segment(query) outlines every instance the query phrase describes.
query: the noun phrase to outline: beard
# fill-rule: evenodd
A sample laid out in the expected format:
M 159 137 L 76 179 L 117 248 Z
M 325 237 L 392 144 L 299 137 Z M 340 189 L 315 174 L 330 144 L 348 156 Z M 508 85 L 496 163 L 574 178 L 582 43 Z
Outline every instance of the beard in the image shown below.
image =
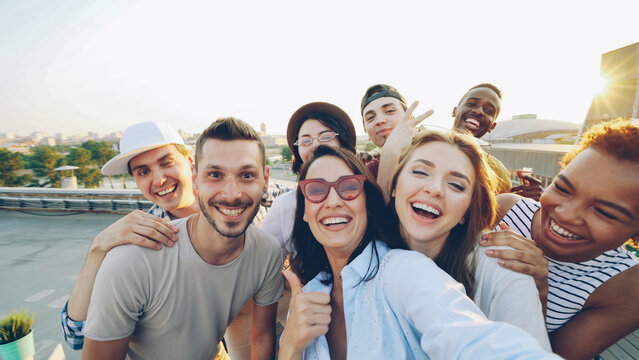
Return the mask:
M 243 235 L 259 210 L 259 202 L 255 202 L 250 200 L 244 201 L 239 200 L 233 203 L 230 203 L 222 201 L 212 201 L 206 202 L 201 198 L 199 198 L 200 209 L 211 226 L 222 236 L 229 238 L 236 238 Z M 209 209 L 209 206 L 216 206 L 220 205 L 228 207 L 247 207 L 244 211 L 249 213 L 249 216 L 243 220 L 230 222 L 222 220 L 215 220 Z

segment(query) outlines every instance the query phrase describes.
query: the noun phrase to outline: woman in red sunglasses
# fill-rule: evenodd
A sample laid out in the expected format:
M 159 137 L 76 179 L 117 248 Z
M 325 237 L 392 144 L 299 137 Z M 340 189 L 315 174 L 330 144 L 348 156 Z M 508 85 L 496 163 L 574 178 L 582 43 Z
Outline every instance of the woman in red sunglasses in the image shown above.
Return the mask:
M 397 249 L 404 246 L 394 226 L 380 189 L 371 175 L 353 153 L 337 148 L 319 146 L 312 157 L 301 168 L 293 237 L 295 252 L 291 261 L 293 272 L 285 271 L 292 293 L 289 318 L 280 342 L 279 359 L 330 359 L 361 358 L 387 359 L 392 358 L 489 358 L 493 359 L 525 357 L 532 358 L 558 358 L 543 350 L 534 338 L 514 326 L 488 321 L 470 299 L 465 296 L 460 285 L 421 253 Z
M 545 349 L 551 350 L 542 312 L 542 307 L 534 279 L 530 276 L 518 273 L 499 266 L 497 259 L 486 256 L 487 248 L 478 248 L 479 237 L 491 228 L 495 219 L 496 205 L 491 174 L 483 152 L 470 136 L 452 132 L 423 131 L 415 135 L 409 145 L 400 156 L 398 165 L 392 177 L 390 207 L 400 228 L 400 232 L 408 247 L 433 259 L 438 266 L 464 285 L 466 292 L 490 320 L 507 322 L 524 330 L 536 338 Z
M 290 118 L 287 129 L 287 141 L 293 155 L 292 171 L 298 173 L 303 163 L 310 158 L 315 148 L 322 144 L 334 147 L 339 147 L 355 154 L 356 135 L 354 126 L 349 116 L 340 108 L 332 104 L 324 102 L 313 102 L 300 107 Z M 291 239 L 293 228 L 296 200 L 296 191 L 290 191 L 276 197 L 260 226 L 261 229 L 274 235 L 281 245 L 284 259 L 294 251 Z M 227 329 L 229 336 L 225 337 L 229 350 L 229 354 L 232 358 L 247 359 L 251 357 L 251 346 L 250 339 L 252 320 L 252 306 L 249 302 L 240 312 L 232 323 Z M 290 294 L 287 287 L 283 298 L 279 301 L 277 321 L 285 325 Z

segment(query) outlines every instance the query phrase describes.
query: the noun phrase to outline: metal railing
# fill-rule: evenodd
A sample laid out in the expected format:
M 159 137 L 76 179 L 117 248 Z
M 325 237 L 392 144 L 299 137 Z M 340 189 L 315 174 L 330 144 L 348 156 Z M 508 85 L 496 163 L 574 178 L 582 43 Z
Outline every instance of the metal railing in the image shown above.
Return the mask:
M 18 210 L 56 211 L 79 212 L 114 213 L 125 214 L 135 210 L 147 210 L 154 204 L 144 198 L 139 190 L 68 189 L 46 188 L 26 188 L 22 187 L 14 188 L 0 187 L 0 209 Z

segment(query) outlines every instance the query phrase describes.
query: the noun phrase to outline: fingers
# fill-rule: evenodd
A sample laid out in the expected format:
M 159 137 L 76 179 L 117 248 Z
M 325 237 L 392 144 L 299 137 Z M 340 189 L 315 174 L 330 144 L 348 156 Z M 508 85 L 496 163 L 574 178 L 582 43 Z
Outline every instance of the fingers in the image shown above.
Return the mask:
M 302 294 L 302 286 L 301 282 L 296 274 L 295 274 L 291 271 L 287 269 L 282 271 L 283 276 L 284 276 L 289 283 L 291 290 L 292 295 Z
M 156 223 L 147 223 L 141 224 L 132 228 L 131 232 L 125 235 L 123 239 L 124 243 L 130 243 L 145 246 L 137 241 L 137 237 L 130 237 L 129 234 L 135 234 L 143 237 L 151 241 L 171 247 L 177 239 L 177 235 L 167 227 L 159 225 Z
M 137 234 L 133 234 L 129 236 L 132 237 L 130 243 L 138 245 L 144 247 L 156 250 L 160 250 L 163 246 L 161 244 L 155 241 L 149 239 L 143 236 Z
M 543 190 L 540 185 L 531 186 L 529 185 L 521 185 L 511 189 L 511 192 L 520 196 L 532 199 L 539 202 L 540 197 L 543 192 Z
M 543 265 L 544 261 L 534 253 L 524 251 L 515 249 L 489 249 L 485 252 L 488 256 L 506 260 L 535 265 Z
M 522 178 L 527 181 L 532 186 L 537 186 L 537 185 L 541 186 L 542 182 L 536 178 L 531 175 L 523 175 Z
M 494 231 L 483 235 L 480 241 L 480 246 L 509 246 L 513 248 L 522 250 L 526 249 L 541 254 L 541 250 L 537 247 L 535 241 L 524 237 L 507 228 L 500 231 Z M 504 224 L 504 226 L 508 226 Z
M 434 112 L 434 111 L 432 108 L 424 113 L 414 118 L 410 121 L 411 126 L 416 126 L 422 122 L 422 121 L 431 116 Z
M 548 273 L 547 267 L 537 266 L 525 263 L 500 259 L 498 262 L 499 265 L 510 270 L 520 273 L 529 275 L 533 277 L 536 281 L 536 282 L 547 277 Z
M 502 222 L 499 224 L 500 230 L 509 230 L 510 228 L 505 222 Z
M 416 108 L 419 104 L 419 102 L 418 101 L 414 101 L 411 105 L 411 106 L 407 108 L 405 112 L 405 116 L 410 117 Z

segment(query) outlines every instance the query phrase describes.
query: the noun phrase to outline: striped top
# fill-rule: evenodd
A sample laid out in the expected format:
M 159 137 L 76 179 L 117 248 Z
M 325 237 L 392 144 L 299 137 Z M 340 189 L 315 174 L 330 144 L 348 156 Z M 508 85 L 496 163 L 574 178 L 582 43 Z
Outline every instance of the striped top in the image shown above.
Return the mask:
M 627 253 L 623 248 L 619 248 L 607 251 L 595 258 L 584 262 L 576 262 L 572 263 L 556 261 L 547 257 L 549 263 L 548 286 L 549 284 L 547 307 L 546 324 L 549 334 L 562 326 L 579 312 L 590 295 L 599 286 L 615 275 L 637 264 L 637 260 Z M 512 230 L 527 238 L 531 238 L 531 228 L 533 215 L 540 207 L 539 203 L 524 197 L 514 205 L 506 215 L 503 220 Z

